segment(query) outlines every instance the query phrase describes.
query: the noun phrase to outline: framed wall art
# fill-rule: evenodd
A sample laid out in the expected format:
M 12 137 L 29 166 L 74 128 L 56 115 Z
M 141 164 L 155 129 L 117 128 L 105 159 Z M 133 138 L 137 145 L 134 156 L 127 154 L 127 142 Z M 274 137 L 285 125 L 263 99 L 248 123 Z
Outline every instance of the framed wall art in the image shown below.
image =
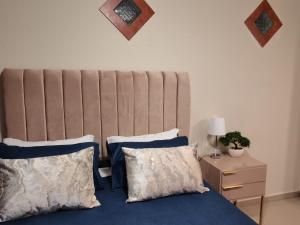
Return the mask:
M 246 25 L 250 31 L 262 47 L 264 47 L 274 35 L 281 27 L 282 23 L 271 6 L 270 5 L 267 0 L 263 0 L 262 2 L 254 11 L 248 18 L 245 22 Z
M 129 41 L 141 28 L 154 14 L 154 12 L 150 6 L 143 0 L 107 0 L 99 9 L 110 21 Z

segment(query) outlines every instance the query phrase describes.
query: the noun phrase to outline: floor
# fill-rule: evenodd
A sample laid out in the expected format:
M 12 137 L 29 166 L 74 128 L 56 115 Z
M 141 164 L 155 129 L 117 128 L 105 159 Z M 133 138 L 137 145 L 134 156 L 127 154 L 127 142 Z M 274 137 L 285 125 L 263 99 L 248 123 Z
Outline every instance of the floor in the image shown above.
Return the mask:
M 295 197 L 297 198 L 292 198 L 281 200 L 280 200 L 265 202 L 264 206 L 263 225 L 300 225 L 300 197 Z M 244 212 L 254 219 L 256 221 L 260 220 L 259 219 L 259 202 L 258 202 L 254 204 L 253 203 L 248 205 L 242 203 L 237 206 Z

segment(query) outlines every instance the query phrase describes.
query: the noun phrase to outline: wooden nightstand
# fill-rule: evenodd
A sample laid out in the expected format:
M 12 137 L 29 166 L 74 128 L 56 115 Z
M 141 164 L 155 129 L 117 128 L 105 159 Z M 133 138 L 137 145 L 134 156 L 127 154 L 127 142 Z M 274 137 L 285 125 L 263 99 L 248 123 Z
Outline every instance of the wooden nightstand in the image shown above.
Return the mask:
M 231 201 L 235 204 L 238 200 L 255 197 L 261 197 L 260 219 L 259 224 L 263 223 L 262 222 L 263 202 L 265 193 L 266 177 L 267 165 L 253 158 L 246 153 L 240 158 L 233 158 L 228 155 L 222 155 L 220 159 L 213 159 L 208 156 L 203 157 L 200 161 L 201 167 L 202 169 L 203 179 L 226 198 Z

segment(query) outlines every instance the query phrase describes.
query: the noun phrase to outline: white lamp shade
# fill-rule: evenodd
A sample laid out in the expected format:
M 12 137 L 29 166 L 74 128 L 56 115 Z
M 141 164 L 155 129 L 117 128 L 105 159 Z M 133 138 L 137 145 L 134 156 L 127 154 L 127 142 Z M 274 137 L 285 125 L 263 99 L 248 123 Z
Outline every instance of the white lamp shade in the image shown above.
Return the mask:
M 225 130 L 225 122 L 224 118 L 216 117 L 209 120 L 208 133 L 208 134 L 216 136 L 221 136 L 225 135 L 226 131 Z

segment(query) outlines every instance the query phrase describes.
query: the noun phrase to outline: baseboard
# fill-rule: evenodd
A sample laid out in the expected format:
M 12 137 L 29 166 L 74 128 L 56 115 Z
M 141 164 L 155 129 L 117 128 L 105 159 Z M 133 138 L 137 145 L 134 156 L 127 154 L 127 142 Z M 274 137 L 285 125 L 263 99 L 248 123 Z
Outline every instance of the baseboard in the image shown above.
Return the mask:
M 265 203 L 275 201 L 287 199 L 296 197 L 300 197 L 300 193 L 299 191 L 297 192 L 291 192 L 279 194 L 276 194 L 267 196 L 266 195 L 264 199 Z M 257 198 L 252 198 L 240 200 L 238 201 L 238 205 L 241 206 L 245 206 L 255 204 L 260 204 L 260 197 L 255 197 Z
M 275 201 L 280 200 L 287 199 L 289 198 L 300 197 L 300 192 L 298 191 L 294 192 L 291 192 L 279 194 L 271 195 L 266 197 L 266 201 Z

